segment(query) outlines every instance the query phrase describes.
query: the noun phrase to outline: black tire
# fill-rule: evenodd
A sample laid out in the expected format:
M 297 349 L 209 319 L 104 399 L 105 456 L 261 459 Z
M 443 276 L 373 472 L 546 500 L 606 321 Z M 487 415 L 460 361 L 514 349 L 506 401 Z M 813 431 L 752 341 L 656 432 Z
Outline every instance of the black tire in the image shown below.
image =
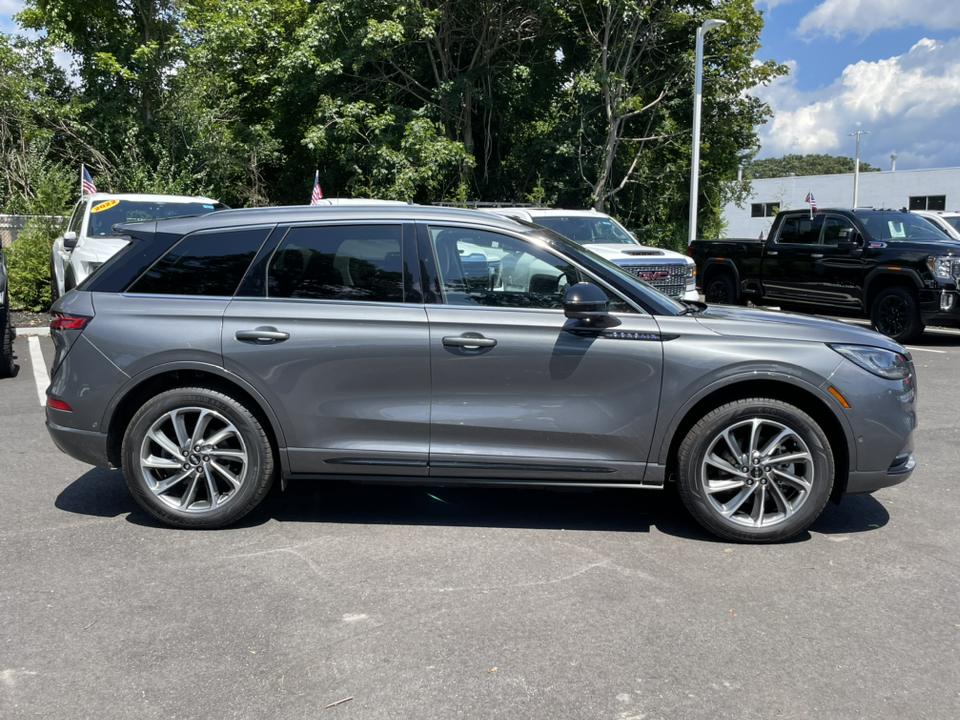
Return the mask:
M 11 324 L 9 308 L 2 308 L 0 312 L 0 350 L 0 377 L 11 377 L 15 373 L 16 367 L 13 354 L 13 343 L 14 331 Z
M 722 538 L 739 542 L 762 543 L 782 541 L 803 531 L 820 515 L 831 494 L 835 474 L 832 450 L 824 432 L 812 418 L 801 410 L 784 402 L 768 398 L 750 398 L 728 403 L 710 412 L 690 430 L 679 448 L 677 482 L 682 500 L 695 519 L 710 532 Z M 738 457 L 725 437 L 730 437 L 740 451 Z M 789 462 L 775 462 L 778 457 L 790 458 Z M 773 445 L 779 436 L 783 440 Z
M 915 291 L 902 285 L 885 289 L 878 294 L 872 303 L 870 315 L 873 326 L 879 332 L 902 344 L 918 340 L 923 334 L 925 327 L 921 320 L 918 299 Z
M 75 275 L 73 270 L 69 263 L 65 265 L 64 272 L 64 293 L 68 292 L 73 289 L 76 285 Z
M 705 289 L 705 300 L 709 304 L 742 305 L 744 301 L 738 297 L 736 285 L 734 278 L 728 272 L 722 272 L 713 276 Z
M 251 511 L 266 496 L 275 475 L 275 461 L 271 443 L 261 423 L 249 409 L 228 395 L 203 387 L 172 389 L 152 398 L 135 414 L 124 435 L 121 452 L 124 476 L 136 500 L 150 514 L 167 524 L 182 528 L 216 528 L 234 523 Z M 182 421 L 181 432 L 174 425 L 178 418 Z M 211 445 L 204 442 L 220 437 L 224 437 Z

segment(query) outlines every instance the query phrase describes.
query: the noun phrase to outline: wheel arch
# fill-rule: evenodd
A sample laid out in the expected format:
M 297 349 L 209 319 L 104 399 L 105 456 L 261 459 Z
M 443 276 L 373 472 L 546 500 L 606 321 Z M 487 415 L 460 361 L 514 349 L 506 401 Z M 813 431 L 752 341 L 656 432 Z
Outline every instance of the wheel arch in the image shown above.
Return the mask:
M 709 284 L 717 275 L 724 274 L 729 274 L 733 277 L 735 289 L 738 299 L 742 294 L 742 289 L 739 271 L 736 265 L 732 260 L 726 259 L 709 259 L 704 262 L 702 275 L 700 282 L 702 291 L 705 293 Z
M 274 453 L 279 459 L 282 471 L 286 473 L 286 454 L 279 451 L 286 446 L 281 426 L 273 411 L 259 393 L 240 378 L 226 373 L 221 367 L 200 364 L 183 363 L 159 366 L 134 378 L 114 397 L 106 411 L 103 425 L 107 426 L 107 456 L 111 466 L 121 467 L 121 446 L 125 432 L 136 412 L 151 398 L 165 391 L 185 387 L 203 387 L 229 395 L 246 406 L 258 419 L 264 427 L 273 446 Z
M 873 303 L 878 294 L 890 287 L 897 286 L 920 290 L 923 286 L 923 282 L 915 270 L 909 268 L 899 271 L 895 271 L 885 268 L 878 268 L 866 276 L 864 283 L 864 310 L 869 314 Z
M 727 403 L 746 398 L 762 397 L 783 401 L 800 409 L 812 417 L 831 441 L 836 475 L 830 499 L 838 505 L 846 490 L 852 459 L 848 449 L 853 437 L 848 425 L 834 408 L 810 389 L 788 379 L 767 378 L 763 379 L 740 379 L 718 387 L 708 388 L 678 411 L 661 447 L 666 449 L 666 456 L 660 455 L 666 466 L 665 478 L 675 477 L 678 449 L 691 428 L 708 412 Z M 843 442 L 832 442 L 837 437 L 843 438 Z

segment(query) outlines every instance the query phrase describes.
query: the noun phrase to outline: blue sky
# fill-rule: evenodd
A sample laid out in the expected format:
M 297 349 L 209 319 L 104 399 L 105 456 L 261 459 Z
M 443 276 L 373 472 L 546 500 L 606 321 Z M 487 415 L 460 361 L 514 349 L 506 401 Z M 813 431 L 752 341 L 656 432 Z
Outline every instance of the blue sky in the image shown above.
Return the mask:
M 883 169 L 890 169 L 892 152 L 898 154 L 897 169 L 960 166 L 960 8 L 948 0 L 757 0 L 754 5 L 764 12 L 763 48 L 756 57 L 760 60 L 774 59 L 790 66 L 790 75 L 753 92 L 769 103 L 775 114 L 770 123 L 758 129 L 762 145 L 759 157 L 774 157 L 789 153 L 822 153 L 853 156 L 856 142 L 848 133 L 863 129 L 871 134 L 862 136 L 861 159 Z
M 752 92 L 770 104 L 775 116 L 758 130 L 761 143 L 760 157 L 775 157 L 790 153 L 820 153 L 853 156 L 856 142 L 848 133 L 863 129 L 871 134 L 862 136 L 861 159 L 883 169 L 890 169 L 890 154 L 898 153 L 897 168 L 960 167 L 960 7 L 950 0 L 755 0 L 755 6 L 764 13 L 765 25 L 758 60 L 774 59 L 789 66 L 791 75 Z M 24 0 L 0 0 L 0 31 L 9 33 L 17 30 L 11 16 L 21 8 Z

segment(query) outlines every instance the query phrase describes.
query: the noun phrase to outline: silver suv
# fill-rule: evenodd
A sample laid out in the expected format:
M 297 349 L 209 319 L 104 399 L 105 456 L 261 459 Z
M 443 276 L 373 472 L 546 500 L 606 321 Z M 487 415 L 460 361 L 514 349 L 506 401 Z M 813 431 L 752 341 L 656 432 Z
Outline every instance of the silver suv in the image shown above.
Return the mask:
M 659 489 L 674 481 L 694 518 L 720 537 L 749 542 L 780 541 L 807 528 L 830 500 L 894 485 L 912 474 L 916 394 L 913 364 L 903 347 L 871 331 L 815 318 L 671 300 L 619 267 L 553 232 L 490 214 L 414 206 L 235 209 L 199 217 L 120 226 L 131 241 L 81 286 L 55 303 L 52 328 L 56 349 L 47 406 L 47 427 L 59 448 L 91 464 L 121 468 L 134 497 L 154 517 L 178 527 L 220 527 L 236 521 L 260 503 L 274 479 L 355 479 L 424 484 Z

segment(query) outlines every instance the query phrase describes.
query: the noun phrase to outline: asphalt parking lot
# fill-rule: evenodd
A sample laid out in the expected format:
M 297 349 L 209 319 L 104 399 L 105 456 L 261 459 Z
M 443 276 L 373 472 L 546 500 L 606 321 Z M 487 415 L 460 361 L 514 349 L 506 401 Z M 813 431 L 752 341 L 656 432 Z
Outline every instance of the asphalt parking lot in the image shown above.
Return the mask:
M 908 483 L 829 507 L 809 531 L 785 545 L 753 547 L 719 542 L 699 529 L 673 492 L 565 492 L 295 483 L 272 496 L 238 526 L 206 533 L 163 528 L 137 507 L 118 472 L 91 468 L 60 454 L 44 430 L 40 388 L 53 353 L 49 338 L 17 337 L 18 376 L 0 382 L 0 718 L 311 718 L 416 719 L 497 718 L 644 720 L 703 718 L 960 718 L 960 440 L 958 434 L 960 331 L 935 331 L 911 348 L 919 374 L 920 426 L 915 442 L 918 467 Z

